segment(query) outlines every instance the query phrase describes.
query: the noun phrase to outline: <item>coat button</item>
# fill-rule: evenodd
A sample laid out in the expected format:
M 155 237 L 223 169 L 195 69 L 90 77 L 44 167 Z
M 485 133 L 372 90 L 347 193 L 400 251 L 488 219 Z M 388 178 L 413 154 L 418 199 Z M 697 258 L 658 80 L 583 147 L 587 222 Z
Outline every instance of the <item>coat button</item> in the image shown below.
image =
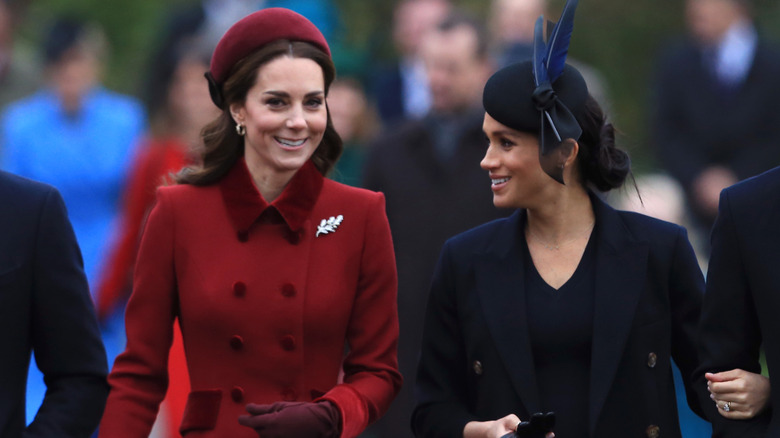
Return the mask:
M 231 397 L 234 402 L 239 403 L 243 400 L 244 396 L 244 391 L 241 387 L 237 386 L 234 386 L 231 391 Z
M 297 399 L 297 394 L 293 389 L 289 388 L 285 389 L 281 392 L 281 393 L 283 401 L 289 401 L 287 402 L 296 401 Z
M 657 361 L 657 357 L 656 353 L 652 352 L 648 354 L 647 365 L 647 366 L 651 368 L 655 368 Z
M 244 344 L 242 337 L 237 335 L 234 335 L 230 340 L 230 345 L 232 349 L 237 351 L 242 349 L 242 348 Z
M 295 339 L 292 335 L 286 335 L 281 338 L 281 339 L 280 343 L 283 349 L 287 351 L 291 351 L 295 349 L 296 344 Z
M 648 438 L 658 438 L 660 435 L 660 427 L 656 425 L 650 425 L 646 430 L 646 434 Z
M 233 284 L 233 291 L 235 296 L 237 297 L 241 297 L 245 296 L 246 290 L 246 286 L 244 282 L 238 281 Z
M 295 287 L 293 284 L 287 283 L 282 286 L 282 288 L 281 292 L 284 297 L 293 297 L 295 296 L 297 292 Z
M 237 233 L 237 237 L 240 242 L 247 242 L 249 237 L 249 235 L 248 231 L 240 231 Z
M 479 360 L 475 360 L 473 363 L 473 369 L 476 375 L 482 375 L 483 371 L 483 367 L 481 362 Z

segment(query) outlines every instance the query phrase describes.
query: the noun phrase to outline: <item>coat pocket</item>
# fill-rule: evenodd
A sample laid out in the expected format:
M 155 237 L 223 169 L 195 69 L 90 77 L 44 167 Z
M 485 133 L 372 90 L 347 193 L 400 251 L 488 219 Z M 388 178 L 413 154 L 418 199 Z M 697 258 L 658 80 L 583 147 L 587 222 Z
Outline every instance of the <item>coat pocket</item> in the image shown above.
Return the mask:
M 205 390 L 193 391 L 189 394 L 179 431 L 183 435 L 192 431 L 205 431 L 214 429 L 219 415 L 220 406 L 222 395 L 222 391 L 217 388 L 212 390 Z

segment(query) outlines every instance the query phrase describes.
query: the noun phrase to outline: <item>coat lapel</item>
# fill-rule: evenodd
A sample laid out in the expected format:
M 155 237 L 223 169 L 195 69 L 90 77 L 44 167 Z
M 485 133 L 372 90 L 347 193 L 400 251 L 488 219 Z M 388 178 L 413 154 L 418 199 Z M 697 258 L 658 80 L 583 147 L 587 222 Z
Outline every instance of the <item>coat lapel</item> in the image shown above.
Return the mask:
M 503 223 L 504 228 L 498 229 L 496 234 L 499 238 L 493 239 L 493 243 L 478 260 L 476 272 L 476 283 L 479 296 L 490 333 L 509 374 L 514 388 L 529 414 L 539 411 L 541 406 L 532 354 L 527 317 L 523 274 L 524 258 L 519 246 L 520 233 L 525 222 L 525 210 L 518 210 Z
M 590 436 L 594 436 L 595 427 L 604 404 L 610 390 L 630 332 L 640 294 L 645 285 L 648 250 L 648 243 L 637 241 L 624 224 L 616 211 L 594 196 L 591 196 L 597 223 L 597 236 L 599 244 L 596 257 L 596 275 L 591 369 L 589 414 L 590 426 Z

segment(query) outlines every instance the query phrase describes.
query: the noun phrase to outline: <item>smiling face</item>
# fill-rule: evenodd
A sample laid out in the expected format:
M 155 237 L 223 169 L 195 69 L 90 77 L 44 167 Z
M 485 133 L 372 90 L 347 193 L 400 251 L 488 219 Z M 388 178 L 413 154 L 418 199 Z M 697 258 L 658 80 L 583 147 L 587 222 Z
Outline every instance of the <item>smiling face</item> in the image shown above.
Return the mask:
M 485 156 L 480 164 L 483 169 L 489 172 L 494 205 L 501 208 L 533 208 L 545 200 L 559 186 L 563 187 L 544 172 L 541 167 L 539 160 L 539 138 L 534 134 L 518 131 L 507 127 L 486 114 L 483 123 L 483 130 L 488 138 L 489 143 Z
M 244 103 L 231 105 L 231 112 L 236 123 L 245 126 L 244 149 L 247 165 L 251 171 L 260 173 L 256 178 L 282 177 L 288 179 L 309 160 L 321 141 L 327 125 L 327 111 L 325 103 L 325 84 L 322 69 L 315 61 L 307 58 L 294 58 L 283 56 L 270 61 L 258 70 L 256 83 L 248 92 Z

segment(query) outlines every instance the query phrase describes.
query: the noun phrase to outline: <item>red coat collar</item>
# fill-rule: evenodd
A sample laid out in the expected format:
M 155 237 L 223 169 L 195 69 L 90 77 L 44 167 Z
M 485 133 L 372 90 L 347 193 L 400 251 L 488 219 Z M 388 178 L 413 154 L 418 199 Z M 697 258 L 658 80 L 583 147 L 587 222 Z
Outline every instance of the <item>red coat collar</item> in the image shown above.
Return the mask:
M 311 161 L 307 161 L 296 173 L 285 188 L 279 197 L 269 204 L 263 198 L 255 186 L 245 161 L 242 156 L 228 173 L 218 184 L 227 210 L 233 224 L 237 231 L 242 232 L 248 231 L 252 224 L 270 207 L 275 208 L 287 224 L 291 231 L 299 231 L 308 217 L 321 190 L 324 178 Z

